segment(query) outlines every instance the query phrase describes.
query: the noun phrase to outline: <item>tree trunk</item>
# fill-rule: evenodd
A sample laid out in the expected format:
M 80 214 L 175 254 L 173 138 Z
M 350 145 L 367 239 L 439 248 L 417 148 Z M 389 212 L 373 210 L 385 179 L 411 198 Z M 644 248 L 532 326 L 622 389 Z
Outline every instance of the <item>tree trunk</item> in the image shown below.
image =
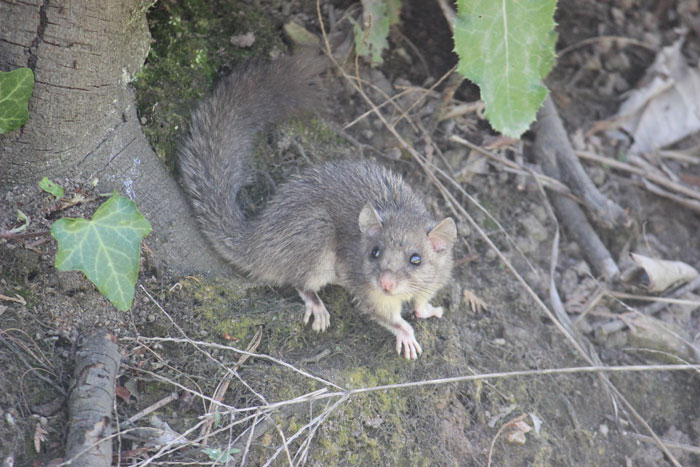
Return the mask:
M 153 225 L 153 234 L 145 240 L 155 254 L 158 265 L 164 263 L 179 273 L 223 273 L 231 271 L 208 247 L 196 228 L 186 198 L 171 175 L 152 150 L 141 130 L 137 117 L 134 93 L 128 84 L 141 67 L 148 53 L 150 36 L 145 15 L 150 0 L 72 0 L 57 2 L 50 0 L 0 0 L 0 71 L 8 71 L 20 67 L 29 67 L 34 71 L 36 84 L 29 105 L 30 120 L 19 130 L 0 136 L 0 192 L 14 185 L 37 183 L 44 175 L 50 178 L 65 177 L 82 180 L 98 179 L 101 192 L 116 189 L 130 197 Z

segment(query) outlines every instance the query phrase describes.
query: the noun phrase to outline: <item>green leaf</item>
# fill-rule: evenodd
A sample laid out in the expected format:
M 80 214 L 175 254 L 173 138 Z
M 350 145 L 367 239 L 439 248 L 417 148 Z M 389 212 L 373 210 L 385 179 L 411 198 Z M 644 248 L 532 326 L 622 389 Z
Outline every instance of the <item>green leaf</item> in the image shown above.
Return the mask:
M 219 448 L 204 448 L 203 451 L 205 454 L 209 456 L 212 461 L 221 462 L 228 462 L 232 460 L 232 455 L 236 454 L 241 452 L 240 449 L 232 448 L 226 451 L 223 451 Z
M 97 286 L 98 290 L 120 310 L 127 311 L 131 306 L 140 263 L 140 245 L 142 240 L 151 230 L 150 224 L 138 210 L 132 201 L 115 193 L 111 198 L 99 207 L 90 221 L 80 218 L 62 218 L 53 223 L 50 234 L 58 241 L 58 249 L 55 260 L 55 267 L 61 271 L 80 270 Z
M 486 106 L 486 115 L 493 127 L 503 134 L 517 138 L 529 127 L 548 92 L 542 81 L 552 68 L 555 58 L 554 48 L 556 40 L 555 25 L 553 16 L 557 0 L 458 0 L 458 15 L 455 25 L 455 50 L 460 58 L 458 71 L 480 87 L 482 99 Z
M 43 190 L 53 195 L 58 199 L 64 196 L 64 189 L 59 185 L 51 181 L 45 176 L 39 183 L 39 187 Z
M 384 49 L 388 48 L 388 43 L 387 39 L 390 27 L 394 24 L 398 23 L 401 4 L 401 0 L 362 0 L 363 10 L 363 23 L 361 27 L 357 22 L 353 21 L 356 51 L 359 55 L 370 58 L 373 65 L 381 64 L 383 61 L 381 56 Z
M 30 218 L 18 208 L 17 213 L 17 220 L 23 224 L 19 226 L 10 230 L 10 234 L 17 234 L 22 232 L 26 230 L 30 223 Z
M 28 107 L 28 103 L 33 91 L 34 83 L 34 76 L 32 70 L 28 68 L 20 68 L 9 72 L 0 72 L 0 134 L 8 133 L 22 126 L 29 119 Z

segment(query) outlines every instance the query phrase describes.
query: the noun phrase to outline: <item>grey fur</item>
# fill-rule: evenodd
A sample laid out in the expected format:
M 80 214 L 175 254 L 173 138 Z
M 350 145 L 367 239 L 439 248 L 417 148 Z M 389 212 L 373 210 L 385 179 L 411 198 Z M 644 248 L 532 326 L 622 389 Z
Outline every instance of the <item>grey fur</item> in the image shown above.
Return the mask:
M 442 311 L 429 305 L 428 300 L 449 280 L 452 263 L 452 246 L 456 233 L 452 219 L 437 225 L 420 198 L 398 175 L 379 165 L 365 160 L 338 160 L 310 167 L 280 186 L 263 210 L 254 219 L 247 219 L 235 201 L 237 194 L 252 178 L 250 158 L 255 133 L 301 109 L 309 107 L 314 95 L 312 81 L 319 68 L 318 62 L 307 58 L 283 58 L 267 64 L 250 63 L 234 71 L 193 114 L 190 131 L 180 148 L 179 161 L 183 184 L 190 195 L 201 229 L 212 245 L 223 257 L 254 278 L 269 284 L 296 286 L 307 306 L 306 320 L 313 313 L 315 330 L 324 330 L 330 317 L 315 293 L 326 284 L 338 284 L 350 290 L 362 309 L 397 336 L 397 351 L 404 347 L 406 358 L 414 358 L 421 350 L 409 325 L 400 316 L 401 302 L 413 299 L 417 317 L 440 316 Z M 368 204 L 380 218 L 381 228 L 363 234 L 360 229 L 360 213 Z M 396 296 L 385 297 L 379 285 L 380 274 L 387 274 L 397 285 Z M 408 262 L 413 254 L 421 255 L 421 263 L 418 267 Z M 382 252 L 379 258 L 371 257 L 370 252 L 378 246 Z M 436 245 L 443 241 L 445 247 L 438 251 Z

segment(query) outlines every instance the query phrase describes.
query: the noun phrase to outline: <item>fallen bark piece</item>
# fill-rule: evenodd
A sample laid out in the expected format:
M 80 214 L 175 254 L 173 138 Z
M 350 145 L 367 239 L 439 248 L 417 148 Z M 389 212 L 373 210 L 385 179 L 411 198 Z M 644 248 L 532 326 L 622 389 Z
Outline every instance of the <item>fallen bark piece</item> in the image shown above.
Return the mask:
M 73 380 L 68 402 L 69 416 L 69 427 L 65 455 L 65 460 L 73 465 L 97 467 L 112 465 L 112 447 L 111 434 L 112 412 L 115 394 L 115 384 L 120 362 L 120 355 L 116 338 L 105 330 L 99 330 L 78 339 Z

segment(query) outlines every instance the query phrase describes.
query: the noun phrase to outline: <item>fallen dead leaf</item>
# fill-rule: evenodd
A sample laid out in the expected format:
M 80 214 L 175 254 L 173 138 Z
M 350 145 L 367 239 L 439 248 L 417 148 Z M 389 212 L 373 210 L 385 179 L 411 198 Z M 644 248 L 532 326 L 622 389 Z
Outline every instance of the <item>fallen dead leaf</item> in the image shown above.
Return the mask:
M 634 139 L 629 151 L 630 155 L 644 154 L 674 143 L 700 130 L 700 101 L 697 97 L 700 93 L 700 69 L 688 66 L 681 52 L 684 37 L 675 43 L 661 50 L 642 81 L 644 85 L 632 91 L 622 105 L 613 121 L 616 127 L 624 131 Z M 613 132 L 613 136 L 620 136 L 618 132 Z
M 642 284 L 649 292 L 661 292 L 674 284 L 691 280 L 698 276 L 698 271 L 694 268 L 686 263 L 679 261 L 664 260 L 652 258 L 636 253 L 629 253 L 632 259 L 643 271 L 645 275 L 642 281 L 647 284 Z

